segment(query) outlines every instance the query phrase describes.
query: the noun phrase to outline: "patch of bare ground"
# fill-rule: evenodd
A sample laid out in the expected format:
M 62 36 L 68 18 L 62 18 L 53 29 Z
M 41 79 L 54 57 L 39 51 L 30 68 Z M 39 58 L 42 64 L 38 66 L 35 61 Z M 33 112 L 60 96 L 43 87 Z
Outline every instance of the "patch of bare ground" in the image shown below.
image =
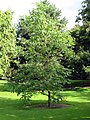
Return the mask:
M 55 103 L 51 104 L 49 108 L 55 109 L 56 108 L 61 108 L 70 107 L 72 105 L 66 104 L 58 104 Z M 48 108 L 48 105 L 46 104 L 38 104 L 36 105 L 32 105 L 32 107 L 37 108 Z

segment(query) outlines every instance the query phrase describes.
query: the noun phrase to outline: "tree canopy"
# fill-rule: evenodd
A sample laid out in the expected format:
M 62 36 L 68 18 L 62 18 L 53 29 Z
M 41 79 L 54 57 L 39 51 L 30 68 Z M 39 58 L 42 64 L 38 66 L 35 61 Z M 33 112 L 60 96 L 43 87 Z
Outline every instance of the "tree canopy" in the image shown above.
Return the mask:
M 80 23 L 81 21 L 82 23 L 82 25 L 79 25 L 79 24 L 74 27 L 71 31 L 72 37 L 75 38 L 76 43 L 75 46 L 74 50 L 76 54 L 77 57 L 76 58 L 73 65 L 74 65 L 74 69 L 73 78 L 76 79 L 88 79 L 89 77 L 87 73 L 85 71 L 84 67 L 90 66 L 90 1 L 88 0 L 86 0 L 82 2 L 82 9 L 80 9 L 78 16 L 76 20 L 76 22 Z
M 10 62 L 13 58 L 15 54 L 15 44 L 16 38 L 15 40 L 16 34 L 15 28 L 12 24 L 12 12 L 9 10 L 8 10 L 5 12 L 0 11 L 0 77 L 5 76 L 3 77 L 7 76 L 7 73 L 10 66 Z
M 82 3 L 82 9 L 80 9 L 77 17 L 76 21 L 80 22 L 81 20 L 84 24 L 84 22 L 87 23 L 85 22 L 90 22 L 90 0 L 84 0 Z

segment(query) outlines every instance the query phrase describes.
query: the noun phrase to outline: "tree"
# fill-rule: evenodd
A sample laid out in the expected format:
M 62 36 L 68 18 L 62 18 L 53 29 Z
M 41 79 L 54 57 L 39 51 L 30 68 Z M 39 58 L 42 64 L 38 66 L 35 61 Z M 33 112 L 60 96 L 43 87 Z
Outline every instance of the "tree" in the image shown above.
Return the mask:
M 64 26 L 67 23 L 59 22 L 63 19 L 59 18 L 62 16 L 58 16 L 57 19 L 52 17 L 46 12 L 47 8 L 50 9 L 54 7 L 54 6 L 49 3 L 47 4 L 43 2 L 39 2 L 41 3 L 37 3 L 37 8 L 32 10 L 32 11 L 29 16 L 26 16 L 20 19 L 18 33 L 19 38 L 17 44 L 19 47 L 20 45 L 21 52 L 19 56 L 20 64 L 19 63 L 19 68 L 13 76 L 11 81 L 14 85 L 15 86 L 15 90 L 18 94 L 22 94 L 23 99 L 29 99 L 34 93 L 39 92 L 43 94 L 48 96 L 48 107 L 50 107 L 50 104 L 53 99 L 53 101 L 57 101 L 62 98 L 61 97 L 60 90 L 61 92 L 62 87 L 66 82 L 67 84 L 68 77 L 70 74 L 70 70 L 62 65 L 61 59 L 64 57 L 70 59 L 70 57 L 73 57 L 73 53 L 72 48 L 74 44 L 74 42 L 72 38 L 69 34 L 69 32 L 62 28 L 58 27 L 58 23 Z M 52 16 L 54 16 L 54 13 L 52 13 Z M 55 7 L 54 9 L 58 11 Z
M 74 50 L 76 54 L 76 58 L 73 62 L 74 69 L 73 76 L 74 79 L 86 79 L 88 78 L 88 74 L 85 71 L 84 67 L 90 66 L 90 2 L 89 0 L 85 0 L 82 4 L 82 9 L 80 9 L 80 11 L 76 20 L 76 22 L 80 23 L 81 21 L 82 23 L 82 25 L 79 25 L 79 24 L 74 27 L 71 31 L 72 37 L 75 39 L 76 43 L 74 49 Z
M 90 0 L 84 0 L 82 3 L 82 9 L 79 10 L 79 13 L 77 17 L 76 22 L 78 22 L 82 21 L 84 23 L 85 22 L 86 23 L 90 21 Z
M 16 33 L 15 28 L 12 24 L 12 12 L 9 10 L 8 10 L 5 12 L 0 11 L 0 77 L 6 77 L 7 75 L 8 70 L 10 66 L 10 63 L 13 58 L 15 54 L 15 41 Z
M 75 37 L 75 44 L 76 42 L 74 49 L 76 56 L 74 60 L 73 60 L 71 65 L 74 70 L 72 73 L 73 79 L 87 79 L 88 77 L 88 75 L 85 71 L 84 67 L 89 66 L 90 64 L 90 55 L 89 44 L 90 44 L 88 32 L 86 32 L 87 27 L 86 29 L 85 25 L 83 26 L 76 25 L 71 31 L 71 34 L 74 39 Z

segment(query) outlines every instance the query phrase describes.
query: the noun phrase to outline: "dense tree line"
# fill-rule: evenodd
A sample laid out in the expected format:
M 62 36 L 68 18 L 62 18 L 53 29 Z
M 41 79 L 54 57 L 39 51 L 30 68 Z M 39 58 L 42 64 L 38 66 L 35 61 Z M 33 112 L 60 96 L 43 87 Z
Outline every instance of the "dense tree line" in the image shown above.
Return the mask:
M 90 74 L 84 70 L 87 69 L 88 69 L 90 65 L 90 1 L 88 0 L 86 0 L 82 2 L 82 9 L 79 10 L 79 13 L 76 20 L 76 23 L 79 23 L 71 30 L 71 34 L 72 36 L 75 40 L 75 45 L 74 50 L 76 54 L 76 58 L 72 63 L 74 70 L 72 74 L 73 79 L 90 79 Z M 82 23 L 82 25 L 78 24 L 81 23 Z

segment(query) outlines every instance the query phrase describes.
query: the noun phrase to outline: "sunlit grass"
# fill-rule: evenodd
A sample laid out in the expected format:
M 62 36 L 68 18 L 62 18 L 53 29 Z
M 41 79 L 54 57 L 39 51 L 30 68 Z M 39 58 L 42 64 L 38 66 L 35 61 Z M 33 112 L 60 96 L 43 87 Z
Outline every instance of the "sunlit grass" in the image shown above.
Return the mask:
M 19 99 L 20 98 L 19 95 L 18 97 L 16 93 L 6 92 L 0 92 L 0 97 L 10 99 Z
M 80 102 L 78 103 L 86 102 L 90 102 L 90 96 L 89 98 L 90 94 L 90 89 L 86 88 L 82 88 L 82 89 L 81 91 L 81 88 L 76 91 L 67 91 L 63 92 L 63 94 L 65 97 L 67 101 Z

